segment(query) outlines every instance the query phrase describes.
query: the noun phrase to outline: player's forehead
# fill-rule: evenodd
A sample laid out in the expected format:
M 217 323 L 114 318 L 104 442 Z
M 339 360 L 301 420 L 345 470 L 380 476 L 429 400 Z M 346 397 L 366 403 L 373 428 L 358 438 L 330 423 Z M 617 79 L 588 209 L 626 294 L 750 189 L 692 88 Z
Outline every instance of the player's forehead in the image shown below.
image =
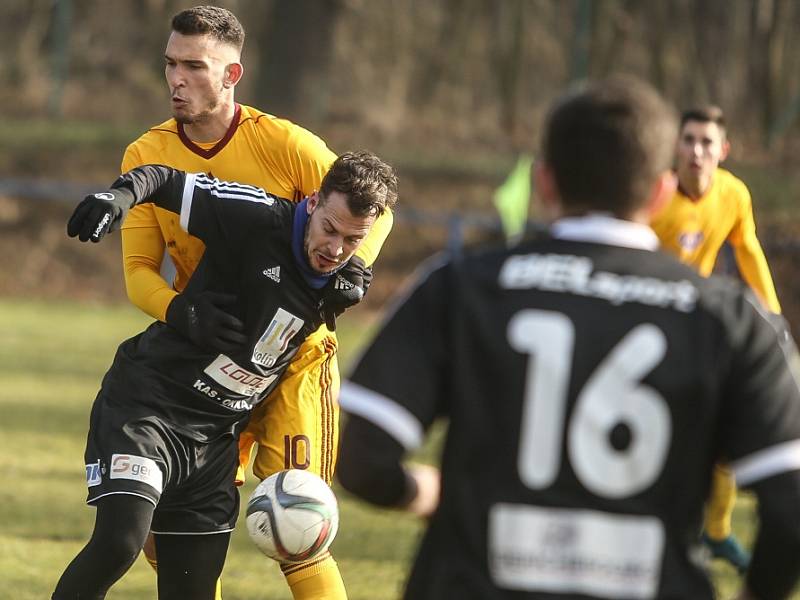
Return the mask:
M 709 139 L 713 141 L 721 141 L 724 136 L 723 131 L 718 124 L 712 121 L 702 121 L 689 119 L 681 126 L 681 138 L 686 139 L 693 139 L 698 140 L 705 139 Z
M 327 225 L 331 227 L 344 236 L 350 236 L 365 235 L 370 229 L 375 220 L 375 216 L 363 216 L 353 215 L 349 208 L 346 195 L 337 191 L 331 191 L 320 206 L 321 211 L 321 215 Z
M 210 35 L 205 34 L 187 35 L 172 31 L 168 39 L 164 55 L 168 58 L 175 61 L 232 62 L 236 60 L 236 51 L 231 45 L 221 42 Z

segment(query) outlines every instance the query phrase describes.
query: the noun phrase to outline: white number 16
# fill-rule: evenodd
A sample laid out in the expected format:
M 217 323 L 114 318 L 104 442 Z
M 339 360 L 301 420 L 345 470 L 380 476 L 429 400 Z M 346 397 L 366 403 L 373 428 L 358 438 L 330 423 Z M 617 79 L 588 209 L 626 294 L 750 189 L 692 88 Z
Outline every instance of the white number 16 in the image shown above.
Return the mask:
M 557 477 L 561 462 L 562 436 L 567 435 L 567 451 L 572 468 L 582 485 L 597 495 L 609 498 L 621 498 L 635 494 L 649 487 L 662 471 L 669 448 L 671 435 L 671 416 L 666 401 L 656 390 L 642 383 L 642 379 L 661 362 L 666 352 L 666 338 L 662 330 L 651 324 L 638 325 L 625 335 L 595 369 L 578 394 L 574 410 L 565 432 L 565 416 L 572 363 L 575 332 L 573 322 L 562 313 L 537 310 L 523 310 L 512 318 L 508 327 L 508 341 L 516 351 L 528 354 L 528 361 L 518 463 L 521 482 L 533 489 L 542 489 L 551 485 Z M 625 424 L 631 432 L 630 444 L 619 450 L 611 446 L 610 436 L 614 426 Z

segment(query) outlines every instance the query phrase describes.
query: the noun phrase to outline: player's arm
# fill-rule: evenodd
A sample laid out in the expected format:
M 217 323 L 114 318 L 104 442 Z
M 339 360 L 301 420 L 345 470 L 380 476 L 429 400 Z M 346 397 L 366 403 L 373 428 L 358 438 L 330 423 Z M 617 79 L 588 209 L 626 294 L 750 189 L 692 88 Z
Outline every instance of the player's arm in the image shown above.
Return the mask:
M 338 478 L 344 488 L 366 501 L 379 506 L 405 509 L 419 516 L 426 517 L 431 515 L 437 507 L 440 493 L 439 472 L 437 468 L 421 464 L 403 464 L 404 457 L 408 449 L 380 426 L 355 414 L 350 414 L 346 425 L 347 443 L 342 446 L 339 457 Z
M 133 304 L 157 320 L 164 321 L 167 308 L 177 293 L 161 276 L 160 271 L 165 249 L 163 235 L 158 225 L 151 227 L 124 227 L 121 232 L 124 278 L 128 297 Z M 152 214 L 152 205 L 143 205 L 135 209 L 148 207 L 146 212 Z
M 68 222 L 68 236 L 77 237 L 83 242 L 87 241 L 98 242 L 107 234 L 118 229 L 128 212 L 133 206 L 146 202 L 154 202 L 171 211 L 180 213 L 181 195 L 185 174 L 170 168 L 158 165 L 145 165 L 120 176 L 108 190 L 86 196 L 74 211 Z
M 797 582 L 797 575 L 800 571 L 800 520 L 797 515 L 798 500 L 800 499 L 800 471 L 795 470 L 766 479 L 752 486 L 758 498 L 759 530 L 755 541 L 753 558 L 746 578 L 748 591 L 755 598 L 788 598 Z M 785 576 L 777 574 L 795 574 Z
M 378 505 L 406 508 L 418 514 L 430 514 L 438 500 L 438 475 L 429 468 L 404 466 L 403 458 L 422 444 L 425 432 L 436 417 L 446 411 L 445 360 L 447 355 L 442 326 L 447 305 L 445 277 L 440 269 L 428 277 L 398 308 L 384 326 L 359 363 L 349 381 L 342 385 L 339 404 L 350 415 L 343 432 L 337 476 L 344 487 L 365 500 Z
M 107 233 L 117 228 L 131 207 L 145 203 L 153 203 L 180 216 L 181 225 L 186 231 L 208 243 L 212 240 L 235 253 L 245 231 L 263 216 L 262 205 L 270 205 L 277 200 L 258 188 L 221 182 L 201 174 L 189 174 L 161 165 L 145 165 L 122 175 L 107 191 L 87 196 L 75 210 L 68 224 L 68 234 L 81 240 L 97 242 Z M 242 322 L 222 308 L 232 304 L 236 298 L 207 290 L 194 295 L 180 294 L 173 297 L 166 310 L 165 319 L 168 324 L 203 348 L 224 352 L 232 351 L 245 341 Z M 225 202 L 220 202 L 219 195 L 226 196 Z
M 132 303 L 154 318 L 164 322 L 167 308 L 177 293 L 161 275 L 160 271 L 166 244 L 152 204 L 143 204 L 133 208 L 128 215 L 122 229 L 121 235 L 124 276 L 127 294 Z M 124 154 L 121 167 L 123 173 L 145 164 L 138 151 L 136 144 L 131 144 Z
M 179 216 L 182 229 L 206 242 L 221 243 L 235 247 L 240 246 L 245 232 L 255 226 L 265 224 L 265 216 L 272 213 L 263 211 L 263 207 L 286 201 L 273 196 L 254 186 L 219 181 L 202 174 L 191 174 L 161 165 L 144 165 L 121 175 L 107 191 L 86 196 L 74 211 L 68 226 L 68 234 L 83 241 L 100 241 L 105 234 L 117 229 L 131 207 L 146 203 L 152 203 Z
M 780 313 L 781 309 L 765 255 L 757 237 L 751 199 L 745 188 L 741 204 L 739 221 L 729 237 L 732 246 L 733 246 L 738 268 L 744 280 L 755 292 L 767 308 L 774 313 Z
M 726 317 L 729 321 L 728 333 L 733 345 L 723 397 L 727 399 L 720 415 L 719 438 L 722 444 L 722 458 L 729 461 L 739 486 L 756 492 L 759 508 L 759 528 L 750 566 L 746 578 L 748 592 L 757 598 L 784 598 L 800 579 L 800 521 L 797 517 L 797 508 L 800 504 L 800 360 L 792 338 L 780 338 L 756 299 L 749 294 L 741 296 Z

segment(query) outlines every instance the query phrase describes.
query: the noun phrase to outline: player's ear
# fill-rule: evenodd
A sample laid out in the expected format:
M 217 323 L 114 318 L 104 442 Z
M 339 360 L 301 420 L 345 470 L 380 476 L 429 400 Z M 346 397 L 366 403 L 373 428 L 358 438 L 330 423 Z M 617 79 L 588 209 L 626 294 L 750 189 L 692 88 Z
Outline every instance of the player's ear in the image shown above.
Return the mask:
M 722 146 L 720 158 L 720 162 L 724 161 L 728 156 L 730 149 L 730 143 L 727 138 L 722 141 Z
M 651 193 L 646 205 L 648 215 L 651 217 L 659 213 L 674 195 L 677 189 L 677 176 L 671 169 L 660 174 L 651 188 Z
M 308 214 L 312 214 L 319 204 L 319 192 L 315 190 L 308 198 L 306 209 Z
M 243 75 L 243 64 L 236 62 L 227 65 L 225 71 L 225 77 L 223 84 L 225 88 L 229 88 L 235 86 L 241 79 Z
M 534 179 L 536 196 L 541 206 L 543 214 L 546 220 L 554 220 L 560 216 L 562 211 L 559 194 L 553 171 L 546 162 L 541 160 L 536 162 L 534 173 Z

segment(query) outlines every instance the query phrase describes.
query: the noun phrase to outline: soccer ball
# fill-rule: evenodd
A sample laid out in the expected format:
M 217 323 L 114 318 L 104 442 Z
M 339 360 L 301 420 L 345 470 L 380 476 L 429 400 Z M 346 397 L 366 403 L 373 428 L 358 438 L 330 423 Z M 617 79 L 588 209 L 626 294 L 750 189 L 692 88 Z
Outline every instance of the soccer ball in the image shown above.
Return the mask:
M 338 508 L 336 498 L 329 486 L 318 475 L 302 470 L 291 469 L 276 473 L 261 482 L 254 491 L 247 506 L 246 523 L 250 537 L 255 544 L 266 556 L 283 563 L 305 562 L 325 552 L 335 537 L 338 527 Z

